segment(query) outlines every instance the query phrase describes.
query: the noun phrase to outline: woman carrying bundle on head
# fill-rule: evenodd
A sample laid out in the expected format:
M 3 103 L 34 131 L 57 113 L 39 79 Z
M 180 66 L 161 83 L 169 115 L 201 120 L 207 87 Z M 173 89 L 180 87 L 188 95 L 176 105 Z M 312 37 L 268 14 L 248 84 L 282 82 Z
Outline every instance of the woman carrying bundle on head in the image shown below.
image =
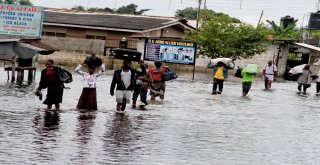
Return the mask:
M 99 66 L 91 65 L 87 63 L 88 67 L 88 72 L 85 72 L 81 71 L 81 68 L 85 62 L 80 63 L 75 70 L 75 72 L 79 74 L 83 77 L 84 81 L 84 85 L 81 96 L 80 97 L 77 105 L 77 109 L 96 110 L 97 110 L 96 88 L 96 84 L 97 78 L 103 75 L 105 70 L 105 65 L 103 64 L 100 65 L 100 71 L 97 73 L 95 73 L 95 69 Z

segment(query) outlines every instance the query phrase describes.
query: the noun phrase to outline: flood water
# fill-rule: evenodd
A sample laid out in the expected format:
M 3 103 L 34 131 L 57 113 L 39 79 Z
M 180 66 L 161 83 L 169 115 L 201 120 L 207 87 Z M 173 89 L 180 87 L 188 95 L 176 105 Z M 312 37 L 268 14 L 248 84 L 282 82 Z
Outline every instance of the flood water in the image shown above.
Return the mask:
M 293 82 L 274 83 L 274 90 L 269 92 L 263 91 L 263 82 L 259 78 L 254 82 L 248 98 L 241 97 L 241 83 L 232 80 L 225 82 L 223 95 L 211 95 L 212 84 L 203 78 L 210 75 L 203 75 L 202 80 L 192 81 L 187 76 L 182 76 L 175 80 L 167 83 L 167 91 L 165 101 L 149 105 L 147 110 L 133 110 L 129 105 L 125 114 L 115 114 L 115 98 L 109 95 L 109 91 L 111 79 L 111 71 L 97 81 L 98 109 L 95 113 L 81 113 L 74 108 L 81 93 L 82 80 L 80 76 L 74 74 L 74 82 L 65 86 L 70 87 L 64 91 L 64 99 L 59 113 L 48 112 L 44 110 L 45 106 L 33 93 L 36 85 L 18 87 L 6 82 L 6 73 L 0 67 L 0 160 L 1 164 L 144 164 L 148 165 L 153 164 L 168 164 L 239 165 L 244 164 L 261 165 L 306 164 L 311 165 L 320 164 L 320 107 L 319 103 L 320 97 L 315 96 L 315 83 L 309 88 L 307 97 L 298 96 L 296 92 L 297 84 Z M 36 78 L 38 83 L 40 74 L 38 71 Z

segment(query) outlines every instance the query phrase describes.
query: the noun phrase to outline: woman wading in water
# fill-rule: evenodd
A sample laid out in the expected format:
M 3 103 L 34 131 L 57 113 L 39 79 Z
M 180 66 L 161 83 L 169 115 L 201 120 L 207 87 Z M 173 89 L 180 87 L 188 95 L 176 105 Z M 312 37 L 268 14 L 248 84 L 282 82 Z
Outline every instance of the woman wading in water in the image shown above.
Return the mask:
M 42 89 L 48 88 L 47 89 L 47 95 L 45 101 L 42 103 L 47 105 L 47 109 L 49 110 L 51 109 L 53 104 L 55 105 L 55 109 L 58 110 L 60 110 L 60 103 L 62 103 L 63 93 L 64 84 L 63 83 L 60 79 L 58 75 L 58 67 L 54 66 L 54 61 L 50 59 L 49 58 L 46 62 L 46 68 L 42 70 L 41 75 L 39 86 L 36 91 L 36 93 L 40 93 Z

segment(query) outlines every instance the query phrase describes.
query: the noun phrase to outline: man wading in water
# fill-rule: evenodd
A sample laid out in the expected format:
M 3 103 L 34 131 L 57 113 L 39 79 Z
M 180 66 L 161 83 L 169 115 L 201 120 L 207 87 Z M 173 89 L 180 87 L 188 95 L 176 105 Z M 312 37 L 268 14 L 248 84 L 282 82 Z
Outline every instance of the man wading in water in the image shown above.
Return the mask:
M 122 68 L 115 71 L 113 77 L 111 85 L 110 92 L 111 96 L 113 96 L 115 87 L 116 87 L 116 100 L 117 104 L 116 108 L 117 112 L 122 112 L 125 110 L 127 102 L 128 103 L 130 103 L 132 92 L 134 88 L 137 75 L 136 70 L 132 69 L 131 66 L 131 61 L 125 60 L 124 59 Z
M 271 89 L 271 85 L 274 80 L 274 77 L 277 76 L 278 71 L 276 66 L 273 64 L 272 60 L 269 60 L 267 66 L 266 64 L 264 68 L 263 67 L 263 72 L 265 84 L 265 90 L 267 90 Z

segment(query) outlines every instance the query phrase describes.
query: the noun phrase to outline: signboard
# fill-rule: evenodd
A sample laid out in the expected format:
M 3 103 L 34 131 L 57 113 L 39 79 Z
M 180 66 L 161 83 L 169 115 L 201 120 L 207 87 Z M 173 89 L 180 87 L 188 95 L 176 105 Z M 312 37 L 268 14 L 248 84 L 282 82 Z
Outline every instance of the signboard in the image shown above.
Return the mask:
M 32 37 L 40 37 L 41 35 L 42 30 L 43 14 L 43 8 L 41 7 L 30 6 L 14 5 L 4 4 L 0 4 L 0 34 L 9 35 L 27 36 Z
M 149 38 L 151 39 L 146 39 L 145 46 L 145 51 L 144 60 L 149 61 L 158 61 L 170 63 L 176 63 L 180 64 L 193 65 L 195 64 L 196 44 L 193 42 L 181 40 L 161 39 L 153 38 Z

